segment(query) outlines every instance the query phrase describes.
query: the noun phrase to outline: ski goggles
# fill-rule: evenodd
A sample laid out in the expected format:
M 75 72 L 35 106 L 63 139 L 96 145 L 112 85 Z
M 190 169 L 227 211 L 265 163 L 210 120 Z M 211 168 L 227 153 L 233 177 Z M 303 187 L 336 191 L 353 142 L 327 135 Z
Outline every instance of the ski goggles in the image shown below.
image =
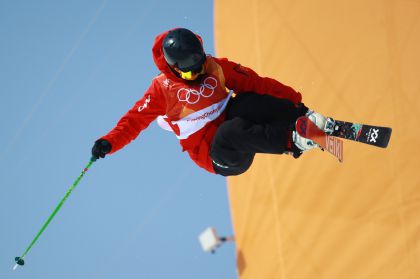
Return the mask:
M 179 74 L 182 79 L 189 80 L 194 80 L 198 78 L 198 76 L 205 73 L 205 70 L 204 63 L 199 70 L 191 71 L 193 70 L 188 71 L 184 71 L 176 67 L 173 67 L 175 71 Z
M 194 62 L 196 63 L 186 63 L 180 64 L 176 63 L 176 64 L 171 66 L 180 76 L 182 79 L 189 80 L 194 80 L 198 78 L 198 76 L 204 74 L 206 71 L 206 56 L 204 55 L 199 59 L 201 60 Z
M 172 68 L 179 74 L 182 79 L 189 80 L 194 80 L 198 78 L 198 76 L 205 73 L 205 69 L 206 61 L 204 56 L 204 59 L 195 65 L 191 67 L 183 68 L 178 67 L 178 65 L 173 65 Z

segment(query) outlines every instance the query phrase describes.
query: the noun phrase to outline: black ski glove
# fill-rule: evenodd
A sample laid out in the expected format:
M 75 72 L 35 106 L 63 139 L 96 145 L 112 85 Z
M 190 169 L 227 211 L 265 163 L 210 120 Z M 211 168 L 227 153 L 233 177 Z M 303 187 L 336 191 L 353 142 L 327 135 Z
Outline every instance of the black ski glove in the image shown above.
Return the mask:
M 112 146 L 111 145 L 107 140 L 103 139 L 97 139 L 99 140 L 95 141 L 94 145 L 92 148 L 92 155 L 95 159 L 104 158 L 106 154 L 107 154 L 112 150 Z
M 295 103 L 296 110 L 297 108 L 297 113 L 298 117 L 305 115 L 308 111 L 309 110 L 308 107 L 305 106 L 304 103 L 297 103 L 296 105 Z

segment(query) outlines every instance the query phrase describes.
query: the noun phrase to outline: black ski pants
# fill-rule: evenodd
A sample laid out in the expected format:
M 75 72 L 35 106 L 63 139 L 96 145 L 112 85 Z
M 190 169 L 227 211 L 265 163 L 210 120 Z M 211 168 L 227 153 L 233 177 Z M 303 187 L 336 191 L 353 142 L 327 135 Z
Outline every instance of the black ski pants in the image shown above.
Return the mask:
M 294 124 L 298 117 L 305 114 L 307 109 L 303 104 L 299 106 L 287 99 L 281 99 L 270 96 L 248 92 L 239 94 L 230 100 L 227 107 L 227 116 L 225 121 L 221 124 L 217 130 L 211 146 L 210 155 L 213 161 L 213 166 L 216 173 L 225 176 L 238 175 L 246 171 L 251 165 L 256 153 L 283 154 L 287 149 L 287 144 Z

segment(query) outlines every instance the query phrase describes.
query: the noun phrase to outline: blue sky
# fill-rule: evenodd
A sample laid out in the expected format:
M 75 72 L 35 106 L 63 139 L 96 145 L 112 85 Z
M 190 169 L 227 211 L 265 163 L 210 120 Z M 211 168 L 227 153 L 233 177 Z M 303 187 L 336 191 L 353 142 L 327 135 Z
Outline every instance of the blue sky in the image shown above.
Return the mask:
M 173 27 L 187 27 L 203 36 L 207 53 L 214 54 L 213 39 L 213 1 L 99 1 L 2 1 L 0 4 L 0 121 L 1 125 L 0 156 L 1 193 L 0 198 L 0 278 L 236 278 L 236 272 L 234 244 L 228 244 L 220 248 L 215 255 L 203 253 L 196 237 L 208 226 L 215 226 L 222 235 L 232 235 L 230 215 L 225 178 L 209 174 L 197 167 L 181 149 L 176 138 L 153 123 L 139 138 L 124 149 L 94 164 L 27 256 L 25 266 L 13 272 L 14 257 L 21 255 L 88 161 L 92 144 L 99 137 L 108 132 L 143 93 L 158 72 L 150 55 L 154 37 L 159 33 Z

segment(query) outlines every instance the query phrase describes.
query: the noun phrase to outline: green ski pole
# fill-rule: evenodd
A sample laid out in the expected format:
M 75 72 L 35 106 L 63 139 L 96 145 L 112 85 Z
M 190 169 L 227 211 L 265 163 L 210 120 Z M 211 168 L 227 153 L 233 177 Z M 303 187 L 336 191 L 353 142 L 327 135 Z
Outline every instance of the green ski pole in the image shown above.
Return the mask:
M 85 167 L 81 173 L 70 188 L 66 193 L 44 224 L 30 244 L 23 254 L 19 257 L 15 257 L 15 260 L 16 264 L 13 269 L 14 271 L 19 265 L 22 266 L 24 265 L 24 258 L 29 251 L 36 242 L 43 232 L 47 227 L 56 214 L 60 209 L 63 204 L 67 199 L 80 181 L 84 175 L 95 161 L 96 161 L 96 158 L 92 157 L 91 158 L 89 162 Z

